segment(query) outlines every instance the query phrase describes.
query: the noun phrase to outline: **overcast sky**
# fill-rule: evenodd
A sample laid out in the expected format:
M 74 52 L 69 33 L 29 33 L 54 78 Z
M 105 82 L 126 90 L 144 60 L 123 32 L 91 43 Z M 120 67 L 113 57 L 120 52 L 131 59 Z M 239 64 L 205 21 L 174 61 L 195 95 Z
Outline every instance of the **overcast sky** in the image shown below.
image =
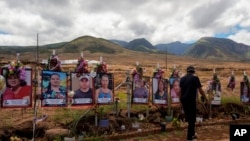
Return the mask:
M 0 45 L 36 45 L 36 34 L 39 33 L 40 44 L 45 44 L 66 41 L 70 41 L 80 36 L 88 35 L 108 39 L 114 39 L 130 41 L 136 38 L 145 38 L 153 44 L 163 43 L 167 43 L 175 41 L 180 41 L 186 43 L 194 42 L 200 38 L 206 36 L 230 38 L 238 42 L 250 45 L 250 12 L 249 8 L 250 0 L 0 0 Z

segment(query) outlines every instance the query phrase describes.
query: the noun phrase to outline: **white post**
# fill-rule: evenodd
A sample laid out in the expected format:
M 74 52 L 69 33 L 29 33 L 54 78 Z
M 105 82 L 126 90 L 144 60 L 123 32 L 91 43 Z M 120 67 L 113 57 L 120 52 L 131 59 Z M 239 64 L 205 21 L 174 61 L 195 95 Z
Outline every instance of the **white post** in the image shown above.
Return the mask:
M 83 59 L 84 55 L 83 52 L 81 52 L 81 56 Z
M 215 68 L 213 68 L 213 72 L 215 75 Z
M 174 64 L 174 69 L 176 69 L 176 64 Z
M 52 55 L 55 55 L 55 50 L 53 50 Z
M 16 60 L 20 61 L 19 60 L 20 53 L 17 53 L 16 56 Z
M 157 68 L 160 68 L 160 65 L 158 61 L 157 64 Z
M 100 56 L 100 62 L 104 61 L 103 60 L 102 56 Z
M 139 64 L 138 60 L 137 62 L 136 60 L 136 66 L 140 65 Z

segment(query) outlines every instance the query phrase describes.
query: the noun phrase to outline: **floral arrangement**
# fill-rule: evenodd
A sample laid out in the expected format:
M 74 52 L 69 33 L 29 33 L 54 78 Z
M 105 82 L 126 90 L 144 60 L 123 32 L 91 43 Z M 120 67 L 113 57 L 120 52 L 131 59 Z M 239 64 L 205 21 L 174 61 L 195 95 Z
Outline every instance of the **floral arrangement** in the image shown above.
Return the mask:
M 249 79 L 246 73 L 244 71 L 243 80 L 247 85 L 249 85 Z
M 136 65 L 136 70 L 135 68 L 132 72 L 132 76 L 134 79 L 137 75 L 138 77 L 138 79 L 142 79 L 143 75 L 143 67 L 142 69 L 141 65 L 137 64 L 139 65 Z
M 218 76 L 215 72 L 213 75 L 213 77 L 212 81 L 216 83 L 220 83 L 220 81 Z
M 159 67 L 155 69 L 153 73 L 153 77 L 161 79 L 163 77 L 164 71 L 160 68 Z
M 19 75 L 20 80 L 25 80 L 26 76 L 26 73 L 24 65 L 18 60 L 13 60 L 15 61 L 11 61 L 7 68 L 8 68 L 6 74 L 5 73 L 6 77 L 8 75 L 12 75 L 16 74 Z
M 95 67 L 94 68 L 94 72 L 98 73 L 96 74 L 101 73 L 107 73 L 108 71 L 106 62 L 100 61 L 100 63 L 97 63 Z
M 180 77 L 179 74 L 179 70 L 178 69 L 174 67 L 171 74 L 170 78 L 179 78 Z
M 82 57 L 78 59 L 78 64 L 76 66 L 76 72 L 78 77 L 84 73 L 89 73 L 88 68 L 88 62 Z
M 53 54 L 54 55 L 51 55 L 48 59 L 48 61 L 47 70 L 60 71 L 61 71 L 61 64 L 59 59 L 58 56 L 57 56 Z

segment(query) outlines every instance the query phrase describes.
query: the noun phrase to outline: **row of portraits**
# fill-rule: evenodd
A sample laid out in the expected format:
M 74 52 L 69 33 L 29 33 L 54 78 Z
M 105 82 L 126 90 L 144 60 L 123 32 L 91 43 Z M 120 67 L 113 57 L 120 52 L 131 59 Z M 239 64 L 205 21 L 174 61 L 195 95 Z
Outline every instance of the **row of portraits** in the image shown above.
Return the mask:
M 41 105 L 45 107 L 58 106 L 66 106 L 70 103 L 74 106 L 84 105 L 101 104 L 108 104 L 114 102 L 114 78 L 112 73 L 101 74 L 97 74 L 93 79 L 90 74 L 83 74 L 80 76 L 73 72 L 70 73 L 70 77 L 68 77 L 68 73 L 64 72 L 42 71 L 41 74 Z M 180 98 L 180 78 L 170 78 L 169 81 L 166 79 L 162 79 L 146 77 L 143 77 L 138 79 L 133 79 L 132 88 L 132 95 L 131 102 L 134 104 L 147 104 L 151 102 L 158 105 L 166 105 L 170 102 L 171 103 L 179 103 L 180 101 L 179 96 Z M 21 80 L 18 76 L 6 76 L 6 82 L 7 86 L 5 90 L 1 96 L 1 107 L 32 107 L 32 95 L 33 91 L 32 86 L 32 69 L 26 69 L 26 75 L 25 80 Z M 211 84 L 210 87 L 214 94 L 214 98 L 212 104 L 220 103 L 221 99 L 221 89 L 220 85 L 215 85 Z M 241 83 L 241 101 L 246 103 L 250 102 L 249 95 L 250 91 L 249 87 Z M 5 70 L 3 67 L 2 73 L 4 74 Z

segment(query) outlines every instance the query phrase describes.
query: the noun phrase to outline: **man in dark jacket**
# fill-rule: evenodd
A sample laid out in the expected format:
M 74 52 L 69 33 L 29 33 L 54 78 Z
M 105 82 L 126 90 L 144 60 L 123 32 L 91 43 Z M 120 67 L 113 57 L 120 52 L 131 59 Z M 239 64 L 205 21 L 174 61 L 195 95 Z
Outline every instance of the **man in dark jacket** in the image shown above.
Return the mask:
M 204 91 L 202 90 L 202 86 L 198 77 L 194 75 L 195 71 L 195 69 L 193 66 L 189 66 L 188 68 L 187 66 L 187 74 L 183 77 L 182 77 L 180 82 L 181 92 L 181 96 L 180 98 L 183 108 L 186 118 L 186 120 L 188 123 L 188 127 L 187 140 L 189 141 L 193 141 L 196 139 L 195 130 L 196 112 L 196 97 L 198 90 L 200 93 L 206 101 L 206 97 Z

